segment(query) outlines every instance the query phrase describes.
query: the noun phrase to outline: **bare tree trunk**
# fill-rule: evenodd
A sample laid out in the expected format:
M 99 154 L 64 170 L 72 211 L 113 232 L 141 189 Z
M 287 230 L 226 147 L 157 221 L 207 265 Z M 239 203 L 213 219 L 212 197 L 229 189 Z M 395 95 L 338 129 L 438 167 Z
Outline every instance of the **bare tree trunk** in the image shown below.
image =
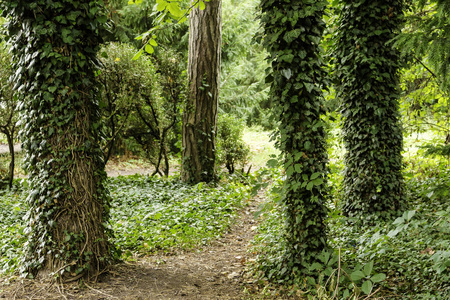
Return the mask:
M 189 49 L 188 73 L 189 79 L 189 95 L 184 112 L 183 124 L 182 179 L 186 182 L 212 181 L 215 176 L 215 146 L 220 78 L 221 44 L 221 0 L 210 0 L 203 11 L 197 8 L 192 10 L 190 16 Z

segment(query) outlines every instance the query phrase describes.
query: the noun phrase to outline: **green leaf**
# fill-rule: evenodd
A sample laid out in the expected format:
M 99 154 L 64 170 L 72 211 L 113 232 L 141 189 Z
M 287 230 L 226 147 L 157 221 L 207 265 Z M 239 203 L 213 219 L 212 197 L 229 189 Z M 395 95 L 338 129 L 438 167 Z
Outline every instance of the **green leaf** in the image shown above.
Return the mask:
M 370 280 L 366 280 L 363 284 L 361 288 L 362 291 L 367 295 L 369 295 L 372 289 L 372 282 Z
M 317 178 L 322 174 L 318 172 L 315 173 L 313 173 L 310 178 L 310 180 L 313 180 Z
M 142 54 L 143 53 L 143 49 L 140 50 L 140 51 L 136 53 L 132 59 L 132 60 L 136 60 L 139 59 L 139 58 Z
M 318 178 L 312 181 L 315 186 L 317 186 L 323 184 L 324 181 L 322 180 L 324 179 Z
M 156 7 L 157 11 L 161 11 L 160 12 L 165 10 L 167 6 L 167 2 L 160 2 L 159 4 L 158 2 L 157 9 Z
M 311 191 L 314 186 L 314 182 L 312 181 L 310 182 L 309 182 L 306 188 L 306 189 L 310 191 L 310 189 Z
M 365 274 L 361 271 L 356 271 L 352 272 L 350 276 L 353 281 L 358 281 L 365 277 Z
M 281 69 L 281 73 L 285 78 L 289 80 L 291 78 L 292 74 L 292 73 L 291 69 L 283 69 L 282 71 Z
M 370 278 L 372 282 L 377 283 L 385 280 L 386 279 L 386 275 L 383 273 L 379 273 L 377 274 L 376 274 Z
M 154 53 L 154 49 L 150 44 L 146 44 L 145 47 L 145 51 L 150 54 Z
M 309 270 L 313 271 L 314 270 L 321 270 L 323 267 L 323 265 L 319 263 L 315 262 L 317 263 L 313 263 L 309 268 Z
M 199 1 L 199 6 L 200 10 L 204 10 L 206 7 L 205 3 L 203 1 Z
M 157 43 L 154 39 L 150 39 L 149 44 L 155 47 L 159 45 Z
M 371 261 L 365 265 L 363 271 L 364 269 L 364 274 L 367 276 L 369 276 L 372 271 L 374 263 L 375 262 Z
M 408 211 L 407 214 L 407 219 L 408 221 L 412 219 L 412 218 L 416 213 L 416 211 L 414 210 L 410 210 L 412 211 Z
M 182 17 L 183 16 L 183 12 L 181 10 L 179 6 L 179 3 L 174 1 L 175 2 L 170 2 L 167 7 L 170 13 L 177 19 Z
M 306 141 L 304 144 L 304 148 L 307 150 L 309 150 L 311 146 L 311 142 L 310 141 Z

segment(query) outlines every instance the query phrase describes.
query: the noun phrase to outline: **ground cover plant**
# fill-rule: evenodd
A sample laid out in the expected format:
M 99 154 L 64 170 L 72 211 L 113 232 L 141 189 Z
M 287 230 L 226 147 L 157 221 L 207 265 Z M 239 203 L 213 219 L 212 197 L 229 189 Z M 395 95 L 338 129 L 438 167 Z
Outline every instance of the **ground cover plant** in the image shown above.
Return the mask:
M 323 253 L 320 258 L 321 262 L 310 266 L 311 270 L 316 272 L 316 277 L 299 278 L 295 280 L 286 275 L 282 276 L 282 265 L 279 261 L 285 250 L 283 235 L 285 221 L 278 195 L 283 176 L 281 170 L 271 169 L 270 174 L 271 184 L 269 188 L 268 201 L 260 210 L 263 220 L 259 228 L 259 233 L 255 239 L 252 251 L 258 253 L 257 261 L 252 270 L 255 280 L 265 287 L 266 296 L 280 294 L 301 296 L 310 299 L 374 299 L 378 297 L 389 299 L 448 299 L 450 292 L 450 241 L 449 237 L 450 209 L 448 204 L 449 182 L 448 161 L 440 159 L 422 159 L 423 151 L 419 151 L 405 156 L 408 168 L 404 171 L 408 193 L 408 207 L 396 216 L 386 220 L 379 217 L 376 222 L 363 224 L 354 219 L 342 216 L 342 161 L 337 161 L 330 166 L 332 172 L 329 176 L 333 198 L 328 202 L 329 212 L 328 225 L 330 229 L 329 242 L 334 251 Z
M 195 248 L 199 249 L 215 238 L 219 237 L 232 223 L 238 209 L 244 205 L 250 194 L 250 189 L 235 176 L 230 177 L 219 185 L 212 185 L 200 184 L 192 186 L 182 183 L 176 178 L 167 179 L 138 175 L 109 178 L 107 184 L 111 198 L 111 221 L 109 227 L 112 231 L 114 236 L 113 242 L 122 254 L 123 260 L 137 254 L 148 254 L 158 252 L 170 252 Z M 26 240 L 25 225 L 23 218 L 28 208 L 26 202 L 27 192 L 27 180 L 16 181 L 12 190 L 1 191 L 0 212 L 0 273 L 9 273 L 16 272 L 19 265 L 23 245 Z

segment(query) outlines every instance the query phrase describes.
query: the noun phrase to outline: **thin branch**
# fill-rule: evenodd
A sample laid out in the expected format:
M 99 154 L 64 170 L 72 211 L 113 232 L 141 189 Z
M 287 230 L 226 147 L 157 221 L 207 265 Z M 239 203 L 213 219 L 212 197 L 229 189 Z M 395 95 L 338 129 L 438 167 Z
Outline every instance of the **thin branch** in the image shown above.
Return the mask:
M 428 68 L 424 63 L 413 54 L 413 58 L 423 66 L 433 77 L 438 78 L 435 73 Z

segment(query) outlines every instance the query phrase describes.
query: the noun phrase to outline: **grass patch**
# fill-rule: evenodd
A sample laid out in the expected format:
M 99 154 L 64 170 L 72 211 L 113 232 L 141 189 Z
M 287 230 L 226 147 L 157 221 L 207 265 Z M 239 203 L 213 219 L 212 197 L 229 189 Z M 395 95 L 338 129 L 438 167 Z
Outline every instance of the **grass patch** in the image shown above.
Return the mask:
M 279 156 L 279 150 L 275 148 L 275 142 L 270 140 L 271 132 L 263 131 L 257 127 L 245 127 L 244 132 L 243 138 L 245 143 L 250 147 L 251 153 L 249 163 L 254 166 L 264 167 L 269 159 L 271 159 L 271 155 Z

